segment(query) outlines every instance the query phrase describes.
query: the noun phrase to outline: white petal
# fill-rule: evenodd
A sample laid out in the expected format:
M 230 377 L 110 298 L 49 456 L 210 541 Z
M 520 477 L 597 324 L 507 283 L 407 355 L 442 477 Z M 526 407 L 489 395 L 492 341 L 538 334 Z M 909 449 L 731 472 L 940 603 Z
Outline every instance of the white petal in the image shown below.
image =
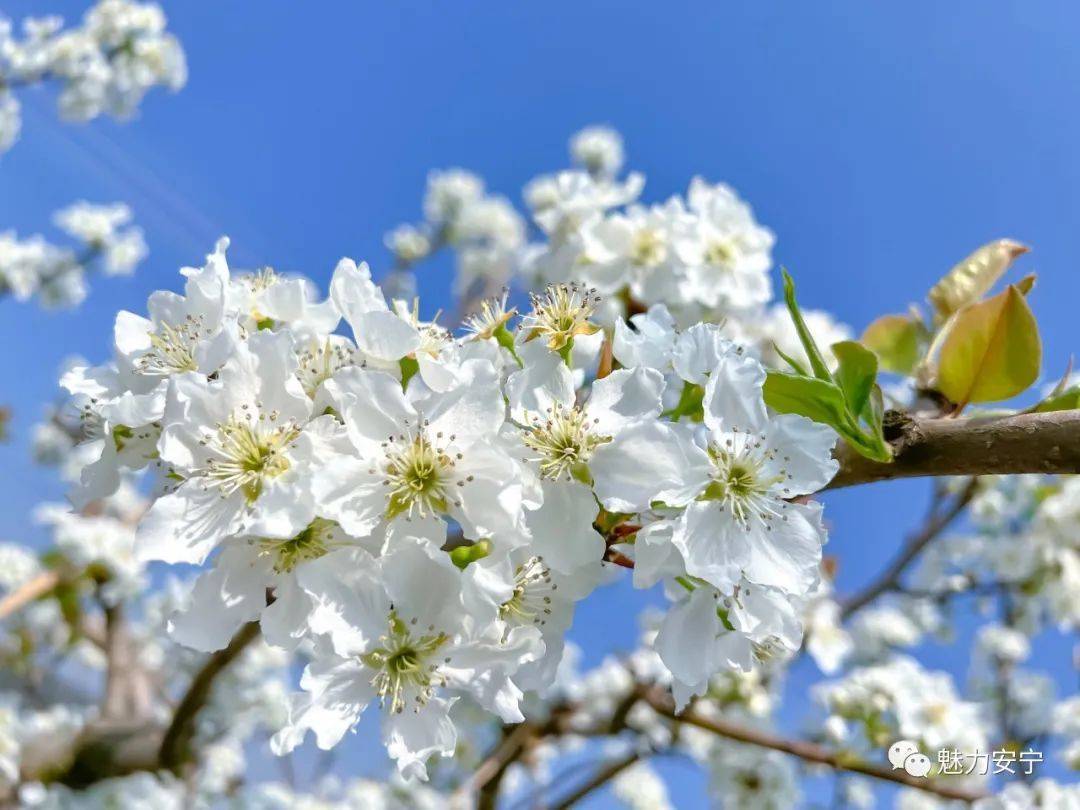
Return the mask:
M 670 425 L 657 422 L 645 422 L 628 427 L 613 442 L 600 446 L 593 454 L 589 467 L 595 481 L 595 490 L 602 503 L 611 511 L 628 512 L 643 511 L 656 501 L 675 506 L 687 503 L 704 489 L 709 479 L 709 463 L 707 455 L 694 444 L 688 429 L 681 425 Z
M 661 399 L 665 386 L 664 376 L 654 369 L 639 368 L 631 370 L 623 369 L 614 371 L 606 377 L 593 383 L 592 390 L 585 410 L 591 419 L 597 420 L 595 431 L 602 435 L 615 435 L 628 424 L 641 419 L 660 416 L 661 408 Z
M 672 360 L 676 372 L 684 380 L 699 385 L 704 385 L 726 356 L 734 352 L 736 348 L 730 340 L 722 336 L 720 327 L 714 324 L 696 324 L 678 337 L 674 346 Z
M 704 580 L 729 594 L 742 577 L 742 571 L 749 564 L 751 551 L 746 530 L 721 508 L 718 501 L 700 501 L 690 504 L 676 522 L 672 538 L 673 545 L 681 552 L 688 573 Z
M 776 452 L 771 467 L 784 469 L 784 474 L 792 476 L 783 484 L 790 491 L 785 495 L 811 494 L 823 488 L 833 478 L 840 466 L 831 455 L 838 436 L 832 428 L 795 414 L 781 414 L 771 418 L 767 432 L 769 447 Z
M 506 383 L 506 392 L 514 418 L 520 422 L 524 422 L 528 413 L 543 414 L 556 403 L 568 407 L 574 403 L 574 384 L 573 375 L 559 355 L 548 350 L 540 340 L 520 345 L 518 350 L 524 364 L 522 368 L 509 376 Z
M 308 621 L 312 634 L 328 636 L 336 654 L 350 656 L 366 652 L 381 635 L 386 632 L 391 603 L 379 580 L 377 564 L 372 556 L 359 549 L 341 549 L 297 567 L 295 572 L 297 584 L 310 598 L 312 606 Z
M 361 351 L 379 360 L 388 361 L 397 361 L 415 352 L 421 341 L 420 335 L 416 328 L 392 312 L 368 312 L 358 317 L 353 325 L 355 342 Z
M 406 711 L 385 716 L 383 727 L 383 739 L 390 757 L 394 759 L 401 774 L 406 778 L 427 779 L 426 760 L 436 754 L 445 757 L 452 756 L 457 744 L 456 729 L 449 715 L 449 711 L 456 699 L 448 700 L 436 697 L 431 699 L 418 712 Z
M 246 500 L 240 491 L 227 498 L 222 498 L 216 490 L 204 490 L 198 481 L 190 481 L 181 485 L 176 491 L 158 498 L 142 518 L 136 530 L 135 545 L 136 556 L 142 561 L 159 560 L 170 563 L 188 563 L 201 564 L 213 548 L 225 537 L 236 534 L 240 529 Z
M 745 570 L 746 578 L 755 583 L 771 586 L 792 594 L 806 594 L 818 579 L 822 544 L 825 538 L 824 529 L 820 522 L 820 504 L 808 505 L 793 503 L 784 511 L 787 521 L 773 520 L 770 532 L 757 525 L 749 535 L 750 555 Z
M 731 353 L 720 358 L 706 385 L 703 403 L 705 424 L 714 432 L 736 429 L 745 432 L 758 432 L 766 426 L 767 419 L 762 390 L 766 375 L 765 369 L 754 359 L 745 355 Z
M 579 568 L 597 566 L 604 556 L 605 542 L 592 526 L 599 510 L 591 489 L 577 482 L 563 482 L 543 481 L 544 504 L 540 509 L 526 513 L 526 522 L 532 535 L 531 549 L 552 569 L 565 573 L 571 573 Z
M 686 572 L 682 556 L 672 542 L 674 523 L 665 521 L 648 525 L 637 532 L 633 548 L 635 565 L 633 575 L 634 587 L 647 590 L 661 580 L 680 576 Z
M 269 581 L 267 566 L 257 565 L 250 550 L 242 547 L 225 548 L 215 561 L 212 569 L 200 575 L 194 584 L 187 607 L 171 615 L 169 622 L 169 632 L 173 639 L 188 647 L 206 652 L 223 649 L 241 624 L 258 618 L 266 603 L 266 587 Z

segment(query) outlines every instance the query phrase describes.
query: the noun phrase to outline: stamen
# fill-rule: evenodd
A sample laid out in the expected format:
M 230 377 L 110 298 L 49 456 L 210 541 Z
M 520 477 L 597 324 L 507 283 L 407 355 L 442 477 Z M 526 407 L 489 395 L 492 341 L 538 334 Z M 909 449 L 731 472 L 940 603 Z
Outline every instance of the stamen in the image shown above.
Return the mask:
M 393 713 L 401 713 L 410 702 L 415 704 L 414 711 L 418 712 L 434 694 L 436 688 L 446 684 L 446 678 L 440 671 L 441 663 L 450 659 L 432 660 L 439 649 L 449 639 L 445 633 L 435 631 L 434 626 L 428 627 L 428 633 L 414 636 L 409 624 L 402 620 L 395 612 L 390 612 L 388 632 L 379 639 L 380 647 L 359 657 L 364 665 L 376 671 L 370 682 L 380 699 L 380 705 Z
M 712 480 L 700 499 L 720 501 L 722 511 L 728 512 L 745 531 L 750 531 L 752 523 L 760 522 L 767 531 L 771 531 L 773 521 L 777 518 L 787 521 L 786 510 L 789 504 L 773 490 L 790 477 L 782 469 L 778 475 L 768 476 L 765 471 L 766 464 L 775 460 L 777 453 L 766 446 L 766 437 L 734 430 L 722 445 L 712 444 L 707 451 L 713 466 Z
M 209 331 L 204 329 L 202 318 L 189 315 L 177 327 L 164 322 L 159 324 L 157 330 L 149 335 L 151 347 L 134 361 L 135 372 L 149 376 L 168 376 L 198 369 L 194 355 L 194 350 L 199 341 L 208 335 Z
M 223 423 L 217 423 L 215 432 L 208 432 L 200 442 L 211 454 L 203 467 L 193 473 L 205 479 L 205 488 L 214 487 L 219 489 L 223 498 L 242 490 L 249 503 L 257 499 L 266 480 L 280 475 L 289 469 L 290 464 L 285 452 L 300 433 L 300 428 L 293 420 L 278 423 L 279 414 L 275 411 L 255 419 L 249 412 L 240 417 L 235 414 Z M 248 411 L 246 404 L 240 409 Z
M 549 285 L 543 295 L 530 294 L 533 311 L 523 319 L 522 327 L 527 333 L 526 342 L 539 337 L 546 337 L 548 347 L 556 351 L 564 348 L 578 335 L 592 335 L 599 331 L 600 327 L 589 322 L 601 300 L 594 289 L 586 289 L 575 283 L 569 284 L 561 283 Z
M 260 548 L 260 556 L 273 557 L 273 570 L 277 573 L 288 573 L 301 563 L 319 558 L 330 552 L 335 544 L 333 540 L 337 524 L 332 521 L 317 517 L 306 528 L 293 538 L 284 540 L 271 538 L 259 538 L 255 541 Z
M 612 437 L 594 433 L 595 420 L 590 421 L 580 406 L 567 407 L 557 404 L 548 410 L 547 418 L 535 417 L 531 425 L 526 426 L 523 437 L 524 443 L 540 455 L 540 476 L 553 480 L 574 478 L 575 472 L 583 476 L 588 473 L 584 467 L 598 446 L 611 441 Z
M 450 503 L 459 504 L 455 497 L 451 497 L 451 471 L 456 462 L 444 449 L 434 444 L 422 428 L 415 436 L 391 436 L 383 445 L 386 455 L 384 486 L 388 486 L 387 520 L 404 514 L 407 519 L 447 513 Z
M 541 556 L 532 556 L 515 570 L 514 590 L 511 597 L 499 607 L 500 618 L 512 624 L 534 624 L 540 626 L 544 625 L 551 613 L 552 595 L 558 587 L 552 581 L 550 570 L 543 564 Z

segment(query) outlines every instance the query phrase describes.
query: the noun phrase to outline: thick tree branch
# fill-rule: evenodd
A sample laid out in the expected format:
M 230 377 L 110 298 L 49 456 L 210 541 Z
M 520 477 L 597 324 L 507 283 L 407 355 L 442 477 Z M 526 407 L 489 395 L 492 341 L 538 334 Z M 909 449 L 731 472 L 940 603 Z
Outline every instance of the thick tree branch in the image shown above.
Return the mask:
M 835 452 L 840 462 L 840 471 L 825 489 L 832 489 L 890 479 L 935 476 L 1044 473 L 1080 473 L 1080 410 L 1073 410 L 982 418 L 919 418 L 891 412 L 887 414 L 885 434 L 896 454 L 892 463 L 874 462 L 858 454 L 842 443 Z
M 175 711 L 171 722 L 162 739 L 158 755 L 158 759 L 161 767 L 176 771 L 190 758 L 190 743 L 195 731 L 195 721 L 199 712 L 206 704 L 211 692 L 211 688 L 217 676 L 259 636 L 260 628 L 257 620 L 243 625 L 233 637 L 227 646 L 211 655 L 194 677 Z
M 973 477 L 958 494 L 954 496 L 945 508 L 933 509 L 922 527 L 905 541 L 900 551 L 886 569 L 882 571 L 874 581 L 848 599 L 841 602 L 841 617 L 845 619 L 884 593 L 899 587 L 902 575 L 928 544 L 940 535 L 964 510 L 969 504 L 977 491 L 978 479 Z
M 901 784 L 946 798 L 971 802 L 985 796 L 981 791 L 959 787 L 948 782 L 911 776 L 901 769 L 892 769 L 866 762 L 850 754 L 830 750 L 815 743 L 784 738 L 774 733 L 733 723 L 725 718 L 709 718 L 696 715 L 691 709 L 680 714 L 675 711 L 672 699 L 665 691 L 652 687 L 643 690 L 642 697 L 658 713 L 675 721 L 700 728 L 726 738 L 783 752 L 797 757 L 805 761 L 828 766 L 836 770 L 857 773 L 874 778 Z

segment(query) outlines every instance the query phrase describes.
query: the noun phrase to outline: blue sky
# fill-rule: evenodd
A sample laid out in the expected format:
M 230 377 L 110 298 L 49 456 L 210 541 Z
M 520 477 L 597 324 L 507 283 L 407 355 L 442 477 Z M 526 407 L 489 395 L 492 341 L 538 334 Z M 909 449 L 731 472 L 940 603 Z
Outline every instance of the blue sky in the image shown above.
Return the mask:
M 63 494 L 50 472 L 28 468 L 28 431 L 56 390 L 56 369 L 74 352 L 99 361 L 107 355 L 113 317 L 120 307 L 142 312 L 150 290 L 179 287 L 177 267 L 198 262 L 221 233 L 232 236 L 234 263 L 304 273 L 324 285 L 342 254 L 369 261 L 377 273 L 389 265 L 381 236 L 396 224 L 417 218 L 425 176 L 431 168 L 463 166 L 515 201 L 531 175 L 563 166 L 567 136 L 587 123 L 610 123 L 624 133 L 631 166 L 647 174 L 646 200 L 683 191 L 693 174 L 733 183 L 778 236 L 776 259 L 795 273 L 804 305 L 827 307 L 859 330 L 877 315 L 920 300 L 938 277 L 973 248 L 995 237 L 1014 237 L 1034 247 L 1021 269 L 1041 274 L 1031 300 L 1043 330 L 1047 380 L 1061 373 L 1074 347 L 1080 207 L 1079 6 L 1063 1 L 869 3 L 604 2 L 314 3 L 187 0 L 164 5 L 189 57 L 191 82 L 176 96 L 156 91 L 133 124 L 58 125 L 48 91 L 24 93 L 24 139 L 0 160 L 0 228 L 51 234 L 50 212 L 75 200 L 128 201 L 145 229 L 152 257 L 133 279 L 94 279 L 90 297 L 75 314 L 43 312 L 32 305 L 0 302 L 0 400 L 15 408 L 14 440 L 0 447 L 0 480 L 7 502 L 0 519 L 2 539 L 41 539 L 27 522 L 34 503 Z M 920 514 L 929 487 L 916 481 L 830 495 L 831 553 L 840 558 L 839 590 L 850 591 L 872 576 Z M 628 615 L 640 597 L 618 585 L 583 608 L 574 633 L 591 660 L 631 645 L 637 630 Z M 71 0 L 6 0 L 3 11 L 12 18 L 53 11 L 75 19 L 88 3 Z M 428 312 L 445 305 L 449 279 L 444 264 L 422 271 L 421 289 Z M 697 807 L 700 784 L 675 767 L 679 806 Z M 926 660 L 962 673 L 967 664 L 956 648 L 932 647 Z M 1064 673 L 1070 651 L 1053 639 L 1041 651 Z M 803 666 L 791 678 L 795 695 L 814 673 Z

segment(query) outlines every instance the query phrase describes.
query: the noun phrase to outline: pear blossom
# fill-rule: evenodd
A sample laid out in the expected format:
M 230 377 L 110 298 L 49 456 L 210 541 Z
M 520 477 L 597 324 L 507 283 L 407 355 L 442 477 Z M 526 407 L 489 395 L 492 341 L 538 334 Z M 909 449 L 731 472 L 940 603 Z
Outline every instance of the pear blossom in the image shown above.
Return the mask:
M 277 752 L 291 751 L 311 729 L 320 747 L 330 748 L 353 726 L 368 704 L 377 699 L 384 710 L 383 735 L 388 752 L 404 775 L 427 778 L 426 759 L 432 755 L 451 756 L 458 738 L 449 712 L 461 690 L 499 714 L 505 722 L 521 722 L 520 693 L 508 676 L 533 654 L 538 631 L 530 625 L 514 628 L 506 639 L 487 633 L 494 607 L 485 618 L 480 600 L 464 600 L 461 573 L 431 544 L 403 537 L 378 562 L 361 551 L 337 552 L 307 566 L 300 580 L 317 602 L 311 625 L 316 632 L 326 632 L 329 646 L 306 669 L 301 684 L 306 692 L 292 701 L 289 724 L 273 740 Z M 345 568 L 354 584 L 342 588 L 342 554 L 351 555 L 352 563 Z
M 829 455 L 835 438 L 830 429 L 795 415 L 767 416 L 760 391 L 766 374 L 756 360 L 729 353 L 712 373 L 704 390 L 704 427 L 696 430 L 682 424 L 645 423 L 628 428 L 614 441 L 597 449 L 591 465 L 598 497 L 606 508 L 616 511 L 641 511 L 658 502 L 681 509 L 671 541 L 685 558 L 687 572 L 729 592 L 744 574 L 753 583 L 776 587 L 793 594 L 803 594 L 816 582 L 824 533 L 820 523 L 820 507 L 789 501 L 795 497 L 817 491 L 833 477 L 838 465 Z

